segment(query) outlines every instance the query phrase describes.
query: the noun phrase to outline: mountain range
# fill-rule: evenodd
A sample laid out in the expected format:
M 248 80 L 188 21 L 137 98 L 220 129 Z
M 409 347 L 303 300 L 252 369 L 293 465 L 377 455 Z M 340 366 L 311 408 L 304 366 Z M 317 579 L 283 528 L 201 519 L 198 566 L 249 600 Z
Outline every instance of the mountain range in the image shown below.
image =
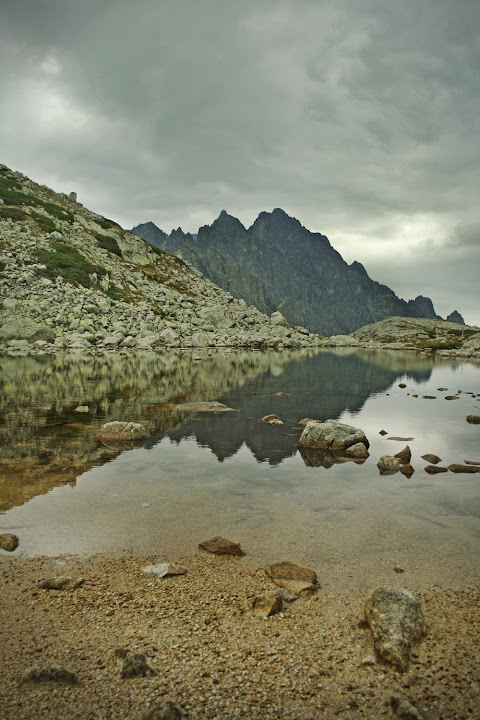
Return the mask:
M 133 228 L 132 232 L 160 249 L 178 256 L 191 264 L 218 286 L 268 314 L 279 310 L 292 325 L 303 326 L 313 332 L 324 335 L 347 334 L 362 326 L 393 316 L 439 319 L 430 298 L 420 296 L 407 302 L 396 295 L 390 288 L 371 279 L 362 264 L 356 261 L 348 264 L 332 246 L 325 235 L 309 231 L 295 218 L 278 208 L 270 212 L 261 212 L 248 230 L 240 221 L 223 210 L 212 224 L 201 227 L 196 235 L 184 232 L 179 228 L 168 235 L 151 222 L 140 224 Z M 461 315 L 455 311 L 446 319 L 463 323 Z

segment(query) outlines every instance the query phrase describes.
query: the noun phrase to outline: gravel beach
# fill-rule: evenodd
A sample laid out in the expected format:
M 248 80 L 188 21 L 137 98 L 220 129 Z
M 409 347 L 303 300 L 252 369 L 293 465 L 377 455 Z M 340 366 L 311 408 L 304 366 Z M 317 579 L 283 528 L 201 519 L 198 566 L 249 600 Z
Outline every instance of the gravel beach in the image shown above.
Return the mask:
M 414 649 L 409 670 L 402 675 L 374 662 L 371 633 L 364 623 L 364 605 L 370 593 L 342 588 L 341 594 L 321 589 L 322 577 L 316 595 L 283 603 L 283 611 L 266 619 L 243 612 L 248 598 L 281 592 L 250 557 L 236 558 L 200 553 L 180 560 L 186 574 L 156 579 L 143 573 L 144 566 L 159 561 L 158 557 L 23 558 L 1 554 L 0 563 L 2 596 L 0 624 L 1 671 L 0 678 L 1 717 L 10 720 L 42 717 L 46 720 L 56 718 L 142 718 L 166 700 L 178 703 L 186 718 L 290 718 L 295 720 L 377 718 L 392 717 L 389 700 L 393 695 L 408 699 L 427 720 L 480 718 L 479 588 L 414 587 L 403 583 L 420 601 L 428 626 L 428 637 Z M 77 682 L 34 682 L 27 670 L 55 665 L 74 674 Z M 145 676 L 122 677 L 127 651 L 143 656 Z M 71 578 L 63 589 L 44 589 L 40 585 L 51 578 Z M 392 584 L 402 587 L 403 574 L 393 573 Z

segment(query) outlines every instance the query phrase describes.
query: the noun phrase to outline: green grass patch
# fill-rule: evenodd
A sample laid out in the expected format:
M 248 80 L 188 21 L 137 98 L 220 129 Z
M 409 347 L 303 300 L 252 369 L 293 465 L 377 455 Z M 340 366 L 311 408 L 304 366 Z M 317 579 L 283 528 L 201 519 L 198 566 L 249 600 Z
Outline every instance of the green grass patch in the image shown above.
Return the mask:
M 105 218 L 101 218 L 103 219 L 95 219 L 95 222 L 99 225 L 104 229 L 116 228 L 120 228 L 120 227 L 115 221 Z
M 57 228 L 53 220 L 50 218 L 35 212 L 32 212 L 29 216 L 35 221 L 37 225 L 43 232 L 48 233 L 54 232 Z
M 0 206 L 0 218 L 7 219 L 11 219 L 15 221 L 22 221 L 28 219 L 30 216 L 23 210 L 19 208 L 6 206 Z
M 20 191 L 20 186 L 15 181 L 10 178 L 0 176 L 0 198 L 3 199 L 4 203 L 8 205 L 25 205 L 29 204 L 28 196 Z
M 95 286 L 90 277 L 95 272 L 99 278 L 106 274 L 105 269 L 91 263 L 74 247 L 57 242 L 52 243 L 52 250 L 37 250 L 38 261 L 46 266 L 46 270 L 39 272 L 43 275 L 53 279 L 60 275 L 65 280 L 89 288 Z
M 98 233 L 94 233 L 94 237 L 98 240 L 98 245 L 109 252 L 114 254 L 120 257 L 122 257 L 121 251 L 116 239 L 109 236 Z
M 73 214 L 68 212 L 58 205 L 46 201 L 35 199 L 31 204 L 43 207 L 46 212 L 54 217 L 59 220 L 63 220 L 71 223 L 75 220 Z

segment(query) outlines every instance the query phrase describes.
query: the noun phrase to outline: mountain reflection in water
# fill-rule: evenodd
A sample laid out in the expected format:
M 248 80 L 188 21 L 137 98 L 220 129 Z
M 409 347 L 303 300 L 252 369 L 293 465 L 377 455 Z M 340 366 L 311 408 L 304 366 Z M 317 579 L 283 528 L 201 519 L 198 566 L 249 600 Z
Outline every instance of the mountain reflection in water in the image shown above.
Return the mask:
M 194 436 L 200 446 L 210 448 L 220 461 L 230 457 L 245 444 L 257 460 L 275 465 L 296 453 L 295 444 L 301 432 L 298 422 L 305 417 L 318 419 L 337 418 L 345 411 L 356 414 L 371 395 L 384 392 L 399 377 L 407 376 L 417 382 L 429 380 L 434 361 L 412 353 L 340 350 L 315 352 L 306 350 L 261 353 L 252 351 L 139 353 L 135 355 L 10 357 L 0 357 L 1 394 L 0 399 L 0 511 L 18 505 L 59 485 L 75 482 L 79 475 L 118 456 L 122 450 L 105 446 L 95 440 L 95 434 L 101 424 L 115 420 L 128 420 L 143 423 L 152 435 L 143 447 L 151 448 L 165 436 L 176 442 Z M 218 400 L 240 411 L 220 416 L 198 416 L 174 411 L 179 402 Z M 261 422 L 261 417 L 274 412 L 283 420 L 284 426 L 274 428 Z M 77 413 L 75 407 L 88 405 L 89 413 Z

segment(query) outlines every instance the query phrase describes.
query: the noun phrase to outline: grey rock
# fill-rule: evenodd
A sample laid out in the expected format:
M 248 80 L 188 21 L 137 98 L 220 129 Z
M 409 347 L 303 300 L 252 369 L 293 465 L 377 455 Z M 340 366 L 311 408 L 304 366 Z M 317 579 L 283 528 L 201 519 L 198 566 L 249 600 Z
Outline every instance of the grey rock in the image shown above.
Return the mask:
M 410 703 L 408 699 L 398 696 L 391 696 L 389 703 L 391 711 L 393 717 L 402 720 L 423 720 L 424 716 L 420 713 L 416 707 Z
M 221 414 L 229 412 L 235 412 L 234 409 L 216 401 L 204 402 L 198 401 L 200 402 L 195 402 L 183 403 L 176 406 L 175 409 L 178 412 L 204 413 Z
M 139 423 L 116 421 L 103 424 L 96 435 L 96 439 L 102 442 L 135 442 L 140 441 L 148 437 L 148 431 Z
M 148 665 L 145 654 L 139 653 L 135 653 L 128 651 L 125 655 L 121 672 L 121 679 L 127 679 L 141 677 L 145 677 L 149 675 L 153 675 L 154 673 L 153 669 Z
M 378 469 L 382 475 L 393 474 L 397 472 L 401 469 L 402 464 L 400 459 L 396 457 L 392 456 L 381 456 L 377 464 Z
M 186 574 L 186 570 L 182 567 L 176 563 L 168 562 L 169 563 L 153 564 L 146 566 L 142 569 L 143 573 L 152 577 L 160 579 L 164 577 L 184 575 Z
M 368 449 L 369 443 L 363 431 L 357 428 L 331 420 L 327 420 L 324 422 L 312 421 L 308 422 L 297 444 L 298 448 L 308 448 L 335 453 L 340 453 L 355 444 L 361 443 Z
M 420 605 L 414 596 L 407 589 L 391 587 L 384 587 L 376 590 L 365 605 L 365 614 L 367 622 L 373 635 L 375 654 L 380 660 L 403 673 L 408 669 L 410 657 L 410 651 L 413 645 L 419 642 L 426 636 L 427 628 Z
M 27 317 L 17 316 L 8 319 L 0 328 L 0 342 L 6 342 L 10 340 L 25 340 L 32 343 L 38 340 L 44 340 L 47 342 L 53 342 L 55 338 L 55 334 L 53 330 L 45 324 Z

